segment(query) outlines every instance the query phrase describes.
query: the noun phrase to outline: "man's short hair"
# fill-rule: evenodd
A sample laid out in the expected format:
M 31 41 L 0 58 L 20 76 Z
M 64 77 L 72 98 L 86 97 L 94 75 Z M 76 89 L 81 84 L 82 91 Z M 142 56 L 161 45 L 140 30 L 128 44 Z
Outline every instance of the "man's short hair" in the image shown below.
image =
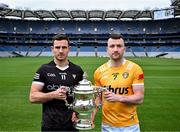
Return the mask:
M 124 41 L 124 37 L 122 35 L 118 34 L 111 34 L 110 33 L 109 38 L 114 39 L 121 39 L 121 37 Z
M 70 45 L 70 41 L 68 37 L 64 34 L 58 34 L 54 36 L 52 40 L 53 40 L 53 44 L 54 46 L 54 41 L 57 40 L 67 40 L 68 41 L 68 45 Z

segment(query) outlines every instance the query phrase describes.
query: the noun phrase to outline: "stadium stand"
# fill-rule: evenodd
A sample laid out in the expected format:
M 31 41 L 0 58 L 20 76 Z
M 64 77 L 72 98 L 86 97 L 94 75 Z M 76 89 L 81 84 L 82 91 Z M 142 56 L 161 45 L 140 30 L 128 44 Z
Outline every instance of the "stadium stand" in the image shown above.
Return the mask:
M 160 56 L 175 58 L 180 58 L 180 20 L 178 17 L 180 15 L 178 3 L 172 3 L 172 4 L 174 11 L 174 17 L 170 18 L 165 18 L 157 20 L 154 20 L 153 15 L 154 11 L 144 11 L 132 10 L 128 11 L 112 10 L 107 11 L 95 10 L 90 11 L 76 10 L 69 11 L 61 10 L 48 11 L 44 10 L 37 10 L 33 11 L 27 10 L 19 10 L 7 8 L 1 8 L 0 13 L 0 57 L 11 56 L 51 56 L 50 46 L 52 42 L 51 40 L 53 35 L 59 33 L 64 33 L 69 36 L 71 41 L 72 51 L 69 55 L 76 56 L 106 56 L 106 44 L 109 34 L 114 33 L 118 33 L 122 34 L 125 38 L 125 42 L 127 47 L 126 52 L 126 56 L 134 56 L 157 57 L 162 57 Z M 26 19 L 30 17 L 36 18 L 40 19 L 38 20 Z M 16 17 L 21 19 L 7 18 L 8 16 Z M 133 20 L 120 20 L 123 18 L 130 18 Z M 137 20 L 140 18 L 148 18 L 148 20 Z M 45 20 L 45 18 L 54 18 L 54 20 Z M 67 18 L 70 20 L 59 20 L 63 18 Z M 117 19 L 115 20 L 105 20 L 110 18 Z M 90 20 L 93 18 L 98 18 L 98 20 Z M 77 20 L 81 18 L 86 20 Z M 171 6 L 168 10 L 173 8 Z

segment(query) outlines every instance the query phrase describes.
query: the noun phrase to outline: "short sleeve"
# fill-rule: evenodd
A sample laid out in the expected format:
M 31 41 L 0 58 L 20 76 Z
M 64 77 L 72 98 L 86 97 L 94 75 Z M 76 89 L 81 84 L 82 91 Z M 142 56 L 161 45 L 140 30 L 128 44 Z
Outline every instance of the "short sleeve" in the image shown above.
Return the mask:
M 134 73 L 133 85 L 144 85 L 144 73 L 141 67 L 137 65 L 136 65 Z
M 97 86 L 101 86 L 100 79 L 100 73 L 98 68 L 94 73 L 94 85 Z
M 44 86 L 45 80 L 45 74 L 43 68 L 43 66 L 41 66 L 36 72 L 34 75 L 33 79 L 33 83 L 39 84 Z

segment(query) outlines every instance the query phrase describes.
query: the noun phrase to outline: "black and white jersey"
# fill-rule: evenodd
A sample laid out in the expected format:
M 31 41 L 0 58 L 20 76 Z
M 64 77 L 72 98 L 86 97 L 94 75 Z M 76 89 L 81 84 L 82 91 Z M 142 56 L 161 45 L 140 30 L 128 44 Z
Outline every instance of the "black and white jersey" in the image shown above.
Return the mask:
M 71 92 L 72 92 L 73 89 L 75 85 L 76 85 L 82 80 L 83 76 L 83 71 L 80 66 L 76 65 L 71 62 L 69 62 L 69 64 L 67 68 L 63 69 L 58 67 L 54 62 L 55 61 L 51 61 L 50 63 L 42 65 L 37 71 L 34 76 L 33 84 L 34 83 L 44 86 L 43 87 L 42 91 L 46 93 L 49 92 L 54 91 L 57 89 L 61 86 L 66 86 L 70 88 Z M 65 107 L 65 101 L 61 100 L 54 99 L 45 103 L 43 103 L 43 113 L 42 126 L 49 127 L 59 127 L 64 125 L 71 121 L 72 110 L 68 109 L 66 105 Z M 72 103 L 73 99 L 72 95 L 67 97 L 68 103 Z

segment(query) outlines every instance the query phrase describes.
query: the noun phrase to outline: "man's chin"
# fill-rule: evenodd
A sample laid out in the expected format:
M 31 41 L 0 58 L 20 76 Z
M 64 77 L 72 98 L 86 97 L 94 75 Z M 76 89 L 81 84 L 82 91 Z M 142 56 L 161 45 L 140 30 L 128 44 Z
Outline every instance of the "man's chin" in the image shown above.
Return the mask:
M 121 59 L 121 57 L 117 56 L 119 57 L 112 57 L 112 59 L 116 61 Z
M 113 55 L 112 57 L 113 59 L 117 59 L 121 58 L 120 55 Z
M 61 58 L 59 57 L 55 59 L 59 60 L 57 61 L 61 61 L 65 60 L 65 58 Z

